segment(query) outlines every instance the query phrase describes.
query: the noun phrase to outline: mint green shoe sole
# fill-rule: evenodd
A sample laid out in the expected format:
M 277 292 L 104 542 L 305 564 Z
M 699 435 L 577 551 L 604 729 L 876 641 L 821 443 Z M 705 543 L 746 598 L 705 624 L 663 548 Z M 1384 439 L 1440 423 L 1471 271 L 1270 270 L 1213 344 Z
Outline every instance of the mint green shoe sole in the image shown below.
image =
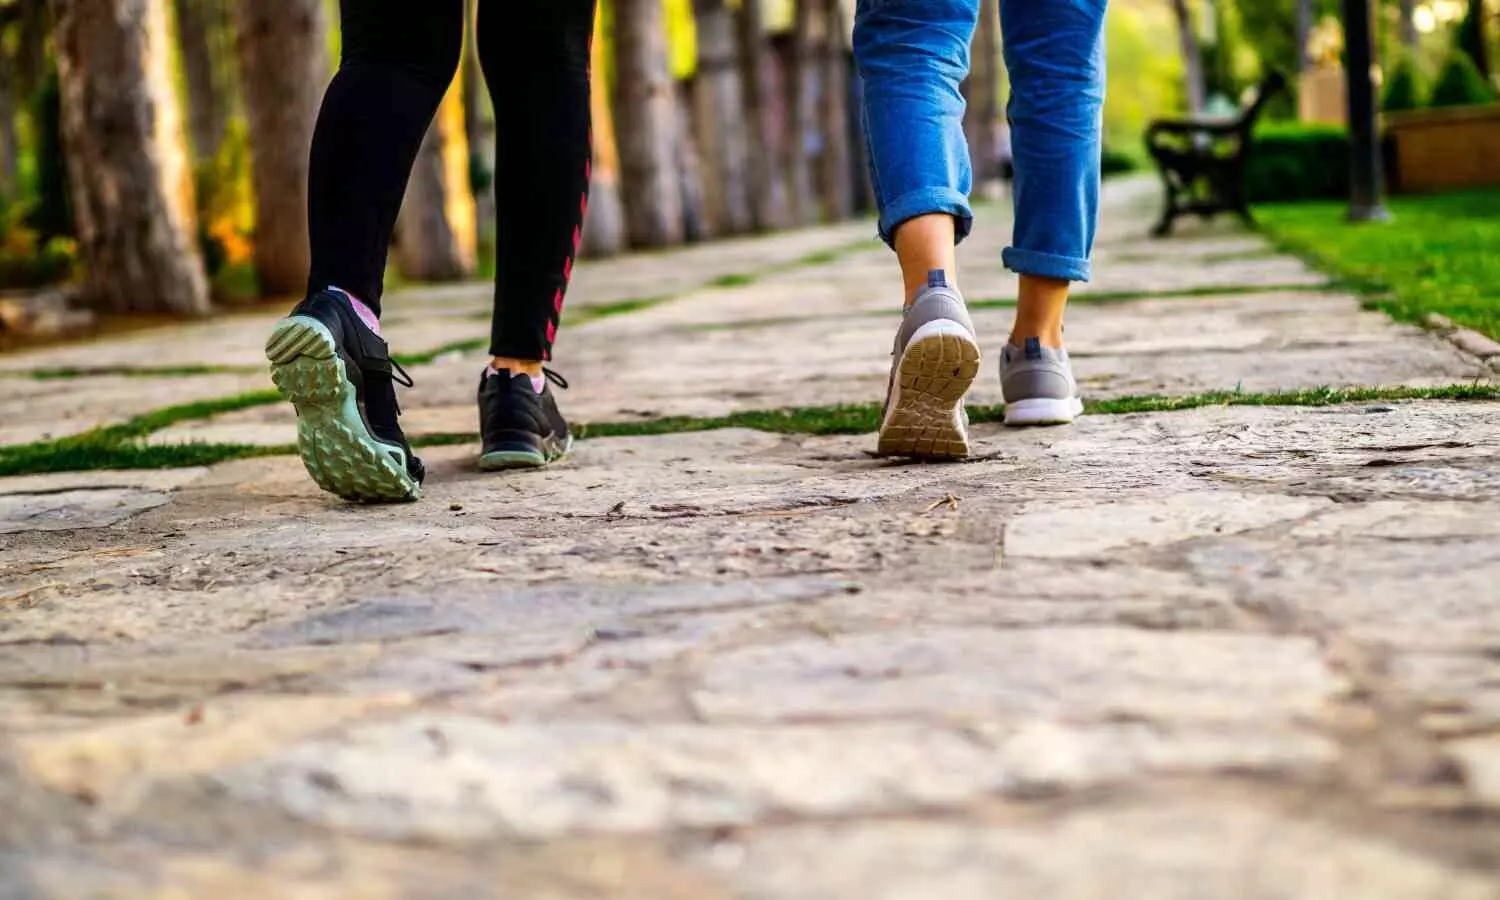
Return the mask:
M 295 316 L 278 321 L 267 340 L 265 352 L 272 365 L 272 378 L 279 391 L 293 403 L 297 413 L 299 454 L 310 476 L 322 489 L 347 500 L 372 503 L 414 501 L 420 497 L 420 484 L 408 474 L 404 450 L 377 440 L 367 429 L 358 409 L 355 388 L 347 376 L 343 361 L 337 356 L 333 336 L 321 322 L 308 316 Z
M 527 451 L 496 451 L 480 455 L 478 464 L 482 471 L 498 471 L 518 469 L 531 469 L 542 468 L 554 462 L 562 460 L 571 454 L 574 445 L 573 438 L 570 434 L 565 446 L 558 452 L 550 455 Z

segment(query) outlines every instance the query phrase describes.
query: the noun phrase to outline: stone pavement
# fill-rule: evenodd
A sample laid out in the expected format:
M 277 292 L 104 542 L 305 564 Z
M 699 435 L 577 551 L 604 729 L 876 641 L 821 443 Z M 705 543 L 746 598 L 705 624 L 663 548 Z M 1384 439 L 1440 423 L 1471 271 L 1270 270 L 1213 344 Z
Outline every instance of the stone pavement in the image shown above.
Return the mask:
M 1391 387 L 1374 401 L 1091 414 L 1069 429 L 1013 432 L 978 426 L 978 458 L 962 465 L 899 465 L 870 457 L 873 437 L 723 429 L 585 439 L 572 462 L 539 474 L 498 477 L 473 470 L 473 398 L 488 290 L 481 285 L 401 292 L 388 302 L 396 349 L 420 355 L 408 419 L 433 445 L 425 500 L 409 506 L 358 509 L 318 494 L 293 456 L 256 456 L 199 468 L 32 474 L 0 479 L 0 897 L 440 897 L 821 900 L 1500 898 L 1500 402 L 1406 399 L 1401 389 L 1482 383 L 1493 374 L 1439 335 L 1391 322 L 1251 233 L 1209 228 L 1163 244 L 1143 238 L 1155 196 L 1149 183 L 1111 184 L 1094 282 L 1070 315 L 1070 338 L 1089 399 L 1331 387 Z M 558 364 L 573 383 L 564 408 L 579 421 L 616 424 L 880 400 L 896 303 L 890 255 L 858 224 L 583 266 Z M 149 410 L 266 387 L 258 351 L 269 313 L 0 357 L 0 448 L 121 423 Z M 997 206 L 963 249 L 962 278 L 990 357 L 975 402 L 999 401 L 992 364 L 1015 284 L 997 265 L 1008 223 Z M 293 439 L 286 407 L 249 403 L 234 413 L 176 420 L 142 440 L 279 446 Z

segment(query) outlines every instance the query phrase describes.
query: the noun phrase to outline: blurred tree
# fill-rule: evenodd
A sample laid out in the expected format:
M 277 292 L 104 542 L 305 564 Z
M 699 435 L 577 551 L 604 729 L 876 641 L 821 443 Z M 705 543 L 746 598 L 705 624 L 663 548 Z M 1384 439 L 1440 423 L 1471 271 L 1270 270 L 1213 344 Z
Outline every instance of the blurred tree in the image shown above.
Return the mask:
M 189 130 L 195 160 L 209 160 L 217 155 L 230 114 L 231 98 L 230 74 L 227 69 L 232 55 L 232 28 L 225 0 L 174 0 L 178 42 L 187 98 Z
M 492 239 L 496 222 L 493 187 L 495 138 L 494 112 L 484 80 L 474 37 L 476 32 L 477 0 L 466 0 L 466 35 L 461 66 L 462 92 L 466 141 L 469 152 L 469 185 L 474 197 L 476 233 L 481 244 Z
M 1409 51 L 1415 50 L 1419 45 L 1419 35 L 1415 23 L 1416 0 L 1399 0 L 1398 9 L 1400 39 L 1403 46 Z M 1306 2 L 1310 4 L 1310 0 L 1302 0 Z
M 618 0 L 614 5 L 615 98 L 622 176 L 622 194 L 630 243 L 642 247 L 662 247 L 681 243 L 684 236 L 684 220 L 677 152 L 679 132 L 677 101 L 668 62 L 663 11 L 660 0 Z
M 17 125 L 31 110 L 51 68 L 48 58 L 48 39 L 50 23 L 46 0 L 0 0 L 0 194 L 14 196 L 21 187 L 19 180 L 20 160 L 23 154 L 22 134 Z
M 674 148 L 684 220 L 684 236 L 687 241 L 697 241 L 712 236 L 706 213 L 703 169 L 694 126 L 692 86 L 692 76 L 697 62 L 696 33 L 692 0 L 663 0 L 669 69 L 676 106 L 675 121 L 677 129 Z
M 741 234 L 754 228 L 750 194 L 752 179 L 748 171 L 751 147 L 733 14 L 725 0 L 694 0 L 697 34 L 698 59 L 693 84 L 693 117 L 702 166 L 705 214 L 711 234 Z
M 687 82 L 673 82 L 673 94 L 677 107 L 674 117 L 676 132 L 673 146 L 683 217 L 684 240 L 694 242 L 714 236 L 709 226 L 706 214 L 704 180 L 701 161 L 693 128 L 691 85 Z
M 1104 145 L 1120 151 L 1142 150 L 1141 139 L 1149 121 L 1162 116 L 1179 114 L 1183 108 L 1184 62 L 1179 53 L 1162 51 L 1173 46 L 1176 36 L 1176 22 L 1170 7 L 1157 1 L 1131 3 L 1118 1 L 1112 5 L 1105 22 L 1108 63 L 1107 100 L 1104 111 Z
M 52 27 L 47 0 L 15 0 L 14 5 L 20 9 L 20 27 L 18 44 L 16 48 L 16 65 L 18 97 L 29 98 L 42 88 L 53 67 L 49 59 L 49 33 Z
M 1177 23 L 1179 46 L 1184 65 L 1184 87 L 1189 113 L 1196 114 L 1202 110 L 1206 97 L 1206 88 L 1203 61 L 1193 14 L 1187 0 L 1170 0 Z
M 307 220 L 307 181 L 311 138 L 324 89 L 330 77 L 326 18 L 321 0 L 236 0 L 234 5 L 240 73 L 250 135 L 252 176 L 256 205 L 255 262 L 263 296 L 299 294 L 305 290 L 309 267 Z
M 16 6 L 0 6 L 0 197 L 13 198 L 16 192 L 18 179 L 19 139 L 16 125 L 20 103 L 17 89 L 14 56 L 11 50 L 12 22 L 19 11 Z
M 792 216 L 794 224 L 807 224 L 818 220 L 818 204 L 813 183 L 809 144 L 817 133 L 816 96 L 818 72 L 813 53 L 814 43 L 822 32 L 820 0 L 796 0 L 793 28 L 782 39 L 785 79 L 783 86 L 788 138 L 783 146 L 781 163 L 787 179 Z
M 779 166 L 781 129 L 776 119 L 775 86 L 771 57 L 766 39 L 762 3 L 758 0 L 741 0 L 736 22 L 736 34 L 739 51 L 747 139 L 751 148 L 748 170 L 752 210 L 756 229 L 768 230 L 787 227 L 792 219 L 786 184 Z
M 819 101 L 819 136 L 822 151 L 819 157 L 818 182 L 825 216 L 834 221 L 845 219 L 853 214 L 854 198 L 849 137 L 849 84 L 852 59 L 846 48 L 846 29 L 842 0 L 821 0 L 824 34 L 818 45 L 821 49 L 818 58 L 822 60 Z
M 396 261 L 401 275 L 410 281 L 455 281 L 473 274 L 476 262 L 475 205 L 469 183 L 469 155 L 464 120 L 461 80 L 455 79 L 432 121 L 416 156 L 396 226 Z
M 621 251 L 626 245 L 624 213 L 619 192 L 619 162 L 610 96 L 603 9 L 596 18 L 595 33 L 591 49 L 592 162 L 588 211 L 585 219 L 581 251 L 584 255 L 595 257 L 612 255 Z
M 1455 38 L 1455 45 L 1469 56 L 1481 77 L 1488 83 L 1491 72 L 1485 22 L 1487 17 L 1484 0 L 1469 0 L 1467 13 L 1460 23 Z
M 72 191 L 62 137 L 62 117 L 58 74 L 55 69 L 42 83 L 32 98 L 30 113 L 34 134 L 32 152 L 35 162 L 35 205 L 27 216 L 27 226 L 36 230 L 42 240 L 60 236 L 75 236 L 77 232 L 72 206 Z
M 181 120 L 170 77 L 166 0 L 54 0 L 63 132 L 78 225 L 80 250 L 86 269 L 85 297 L 98 308 L 119 312 L 203 313 L 209 305 L 206 280 L 193 236 L 190 174 L 181 136 Z
M 998 163 L 997 129 L 1000 122 L 1000 57 L 998 0 L 981 0 L 979 21 L 971 43 L 971 74 L 962 86 L 967 103 L 964 125 L 974 166 L 976 188 L 999 176 Z
M 1294 70 L 1299 76 L 1310 67 L 1311 58 L 1308 48 L 1309 39 L 1314 23 L 1315 14 L 1313 0 L 1295 0 L 1295 33 L 1294 38 L 1296 49 L 1296 64 Z M 1403 0 L 1408 3 L 1412 0 Z

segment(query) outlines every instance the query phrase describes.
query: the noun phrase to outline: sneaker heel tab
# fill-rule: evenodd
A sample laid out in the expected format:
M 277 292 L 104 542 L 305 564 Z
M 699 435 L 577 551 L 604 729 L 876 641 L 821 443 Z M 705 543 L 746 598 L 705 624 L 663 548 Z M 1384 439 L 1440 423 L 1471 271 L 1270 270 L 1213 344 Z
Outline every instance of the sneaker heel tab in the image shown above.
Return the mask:
M 943 287 L 948 287 L 945 269 L 930 269 L 927 274 L 927 285 L 930 288 Z

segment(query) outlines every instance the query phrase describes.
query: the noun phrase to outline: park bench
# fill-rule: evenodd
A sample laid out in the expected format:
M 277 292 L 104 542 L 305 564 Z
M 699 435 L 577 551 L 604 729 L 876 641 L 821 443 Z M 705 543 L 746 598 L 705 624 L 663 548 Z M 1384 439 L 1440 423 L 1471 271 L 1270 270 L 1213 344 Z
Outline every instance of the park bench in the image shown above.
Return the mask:
M 1244 190 L 1244 174 L 1254 127 L 1268 100 L 1286 86 L 1283 77 L 1273 71 L 1254 90 L 1236 119 L 1200 119 L 1158 120 L 1151 123 L 1146 133 L 1146 145 L 1161 174 L 1165 188 L 1165 205 L 1161 220 L 1152 232 L 1157 236 L 1168 236 L 1178 215 L 1194 214 L 1207 219 L 1221 212 L 1234 212 L 1247 222 L 1253 221 Z

